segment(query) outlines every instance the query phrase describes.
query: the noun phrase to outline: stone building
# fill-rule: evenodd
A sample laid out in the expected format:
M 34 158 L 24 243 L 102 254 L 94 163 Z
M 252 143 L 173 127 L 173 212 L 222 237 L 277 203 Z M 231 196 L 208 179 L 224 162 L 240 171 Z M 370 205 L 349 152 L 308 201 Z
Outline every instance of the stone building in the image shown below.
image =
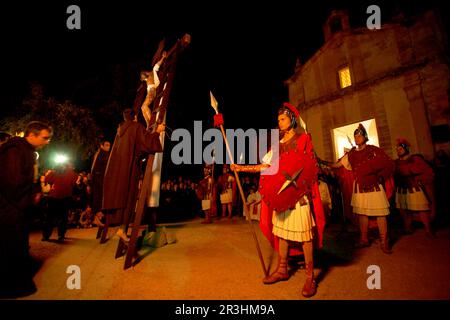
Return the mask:
M 427 159 L 432 159 L 439 148 L 450 152 L 449 126 L 450 122 L 449 99 L 449 72 L 447 52 L 448 48 L 447 37 L 437 14 L 433 11 L 427 11 L 418 16 L 406 18 L 398 15 L 389 22 L 381 25 L 381 29 L 351 28 L 347 11 L 333 11 L 323 27 L 326 42 L 303 66 L 298 62 L 293 76 L 286 81 L 289 91 L 289 101 L 298 107 L 312 137 L 317 154 L 325 160 L 337 160 L 350 145 L 349 138 L 353 141 L 353 132 L 361 121 L 369 131 L 370 143 L 381 146 L 389 155 L 395 157 L 395 142 L 398 137 L 406 137 L 412 143 L 412 152 L 424 154 Z

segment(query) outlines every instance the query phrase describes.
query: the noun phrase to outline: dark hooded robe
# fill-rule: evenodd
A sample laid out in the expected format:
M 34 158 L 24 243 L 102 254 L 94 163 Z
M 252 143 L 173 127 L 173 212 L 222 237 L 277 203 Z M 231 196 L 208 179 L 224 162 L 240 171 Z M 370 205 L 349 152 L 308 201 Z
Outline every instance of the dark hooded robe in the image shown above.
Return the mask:
M 92 181 L 92 212 L 96 213 L 102 210 L 103 193 L 103 189 L 104 177 L 109 157 L 110 152 L 106 151 L 101 148 L 99 148 L 94 157 L 91 171 Z
M 105 172 L 103 192 L 103 209 L 105 214 L 111 214 L 109 221 L 112 224 L 127 224 L 134 210 L 138 196 L 138 186 L 141 173 L 141 161 L 149 154 L 162 152 L 162 146 L 160 140 L 160 134 L 147 131 L 141 123 L 133 121 L 125 121 L 119 125 L 118 129 Z
M 31 205 L 34 194 L 39 193 L 39 187 L 33 184 L 34 179 L 35 149 L 26 139 L 16 137 L 11 139 L 0 147 L 0 297 L 18 297 L 33 293 L 36 289 L 33 282 L 32 263 L 29 254 L 26 211 Z

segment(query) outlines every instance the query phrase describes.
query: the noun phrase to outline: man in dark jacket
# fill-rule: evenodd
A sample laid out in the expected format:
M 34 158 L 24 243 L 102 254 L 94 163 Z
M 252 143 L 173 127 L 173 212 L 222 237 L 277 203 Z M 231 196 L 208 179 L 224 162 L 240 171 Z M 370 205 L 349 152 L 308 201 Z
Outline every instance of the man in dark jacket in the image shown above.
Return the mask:
M 0 147 L 0 267 L 0 297 L 19 297 L 29 295 L 35 292 L 36 288 L 34 284 L 28 245 L 28 231 L 25 213 L 30 204 L 39 202 L 40 186 L 33 184 L 35 172 L 34 168 L 36 160 L 35 150 L 42 148 L 50 142 L 52 128 L 42 122 L 30 122 L 26 129 L 24 138 L 16 137 L 10 139 Z
M 133 114 L 131 109 L 126 109 L 123 114 L 125 121 L 119 125 L 105 173 L 103 192 L 103 209 L 105 214 L 111 214 L 109 218 L 109 223 L 127 225 L 135 207 L 138 195 L 138 187 L 140 175 L 140 162 L 148 154 L 153 153 L 162 152 L 162 146 L 160 140 L 160 133 L 164 131 L 165 125 L 160 123 L 154 133 L 147 131 L 142 124 L 136 121 L 136 116 Z M 121 228 L 118 231 L 118 235 L 126 240 L 126 236 Z

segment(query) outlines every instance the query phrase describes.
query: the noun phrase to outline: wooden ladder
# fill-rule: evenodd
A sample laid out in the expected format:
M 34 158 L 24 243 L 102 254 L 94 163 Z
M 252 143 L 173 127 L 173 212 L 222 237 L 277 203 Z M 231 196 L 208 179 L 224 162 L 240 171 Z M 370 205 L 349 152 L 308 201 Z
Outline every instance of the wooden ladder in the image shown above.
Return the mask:
M 126 255 L 123 269 L 127 269 L 134 265 L 137 257 L 137 244 L 139 236 L 139 232 L 147 228 L 147 225 L 141 225 L 142 220 L 146 206 L 146 203 L 150 194 L 153 180 L 153 175 L 152 170 L 155 154 L 150 154 L 147 159 L 144 175 L 140 185 L 139 194 L 135 212 L 130 217 L 129 221 L 125 226 L 125 231 L 131 230 L 128 244 L 120 238 L 116 253 L 116 258 Z M 190 43 L 190 37 L 187 33 L 182 39 L 177 40 L 176 44 L 169 51 L 165 60 L 159 70 L 158 75 L 160 79 L 160 84 L 157 89 L 156 96 L 153 102 L 152 115 L 148 130 L 155 131 L 158 125 L 164 121 L 173 83 L 176 65 L 180 52 Z M 142 104 L 143 100 L 138 105 Z

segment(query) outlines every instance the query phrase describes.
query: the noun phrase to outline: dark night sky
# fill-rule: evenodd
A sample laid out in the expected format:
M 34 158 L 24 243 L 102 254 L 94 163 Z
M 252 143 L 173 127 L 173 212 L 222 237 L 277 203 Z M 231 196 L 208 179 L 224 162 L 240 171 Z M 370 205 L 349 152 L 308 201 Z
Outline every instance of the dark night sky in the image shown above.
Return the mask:
M 390 15 L 397 4 L 407 11 L 432 5 L 430 1 L 273 1 L 263 3 L 259 1 L 213 1 L 209 4 L 201 4 L 197 1 L 128 1 L 108 2 L 74 1 L 42 1 L 29 3 L 19 2 L 3 9 L 0 23 L 2 50 L 2 80 L 0 117 L 10 112 L 20 103 L 27 92 L 29 81 L 34 80 L 43 84 L 47 96 L 55 96 L 61 100 L 69 99 L 95 110 L 114 96 L 125 107 L 133 100 L 140 68 L 149 66 L 158 43 L 164 36 L 170 44 L 187 32 L 192 35 L 192 42 L 179 61 L 178 71 L 167 122 L 175 128 L 192 126 L 193 120 L 210 121 L 213 113 L 209 105 L 209 89 L 214 91 L 228 128 L 270 128 L 276 125 L 276 108 L 287 100 L 287 89 L 282 83 L 293 74 L 296 58 L 300 57 L 303 63 L 323 44 L 322 26 L 332 9 L 345 8 L 350 10 L 350 25 L 364 25 L 367 18 L 366 7 L 371 4 L 380 4 L 383 19 Z M 81 30 L 67 30 L 66 25 L 66 7 L 75 3 L 81 7 Z M 113 74 L 121 78 L 116 86 Z M 104 130 L 115 130 L 116 123 Z
M 139 68 L 148 64 L 160 39 L 166 37 L 169 44 L 187 32 L 192 35 L 192 44 L 180 61 L 175 98 L 184 110 L 191 112 L 182 114 L 184 119 L 197 119 L 208 112 L 208 90 L 212 89 L 216 94 L 229 127 L 253 127 L 261 124 L 261 120 L 249 119 L 261 110 L 265 113 L 279 105 L 288 95 L 282 81 L 292 74 L 296 56 L 309 56 L 322 42 L 321 26 L 328 10 L 314 8 L 314 19 L 300 9 L 288 5 L 277 7 L 259 5 L 242 7 L 238 2 L 212 6 L 194 5 L 186 1 L 179 4 L 150 7 L 138 2 L 133 4 L 125 3 L 102 4 L 89 2 L 79 2 L 82 15 L 82 27 L 81 31 L 67 30 L 65 23 L 68 16 L 65 11 L 69 3 L 61 3 L 18 5 L 10 10 L 2 22 L 5 35 L 1 37 L 9 50 L 3 60 L 8 80 L 6 106 L 20 102 L 29 80 L 36 80 L 42 83 L 48 95 L 77 100 L 81 104 L 95 107 L 111 97 L 112 70 L 119 68 L 127 81 L 125 91 L 122 95 L 124 104 L 129 103 L 133 94 L 128 88 L 134 88 Z M 269 122 L 262 122 L 262 127 L 267 127 Z M 274 118 L 270 114 L 263 119 Z

